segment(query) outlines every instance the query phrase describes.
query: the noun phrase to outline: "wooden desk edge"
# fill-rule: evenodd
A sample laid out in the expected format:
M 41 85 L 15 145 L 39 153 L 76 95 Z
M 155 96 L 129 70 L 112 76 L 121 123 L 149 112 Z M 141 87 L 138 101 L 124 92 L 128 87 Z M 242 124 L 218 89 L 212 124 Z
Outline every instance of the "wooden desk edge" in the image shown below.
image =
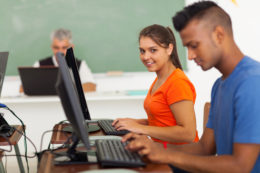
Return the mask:
M 64 173 L 71 173 L 77 171 L 96 170 L 103 169 L 107 169 L 105 168 L 101 168 L 99 164 L 93 164 L 75 165 L 71 165 L 55 166 L 52 160 L 53 159 L 53 155 L 49 152 L 45 152 L 43 155 L 39 166 L 38 173 L 57 173 L 63 170 Z M 155 173 L 159 172 L 164 173 L 172 173 L 172 171 L 168 164 L 159 164 L 147 163 L 146 167 L 130 168 L 124 168 L 122 167 L 113 169 L 127 169 L 134 170 L 141 173 L 147 173 L 147 172 L 151 173 Z
M 21 135 L 21 133 L 17 131 L 18 130 L 21 131 L 22 133 L 23 129 L 22 125 L 11 125 L 17 129 L 17 130 L 13 131 L 15 132 L 11 135 L 13 136 L 8 137 L 11 144 L 12 145 L 16 145 L 20 139 L 23 135 L 23 132 Z M 0 137 L 0 146 L 5 146 L 10 144 L 2 137 Z

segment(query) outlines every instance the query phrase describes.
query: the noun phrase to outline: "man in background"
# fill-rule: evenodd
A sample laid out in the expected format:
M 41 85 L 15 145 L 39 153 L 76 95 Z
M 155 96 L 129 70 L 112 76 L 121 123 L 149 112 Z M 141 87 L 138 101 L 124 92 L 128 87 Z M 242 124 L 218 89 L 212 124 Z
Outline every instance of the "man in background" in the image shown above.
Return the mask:
M 66 29 L 61 28 L 56 30 L 51 33 L 51 38 L 52 44 L 51 42 L 51 47 L 53 54 L 53 55 L 40 60 L 34 63 L 33 67 L 49 66 L 53 66 L 57 67 L 58 65 L 57 57 L 55 55 L 59 52 L 63 53 L 65 55 L 68 48 L 72 47 L 73 48 L 74 46 L 72 42 L 72 35 L 71 31 Z M 79 69 L 79 72 L 84 92 L 88 92 L 95 91 L 96 89 L 96 85 L 92 74 L 91 71 L 88 66 L 84 60 L 80 60 L 76 58 L 76 62 Z

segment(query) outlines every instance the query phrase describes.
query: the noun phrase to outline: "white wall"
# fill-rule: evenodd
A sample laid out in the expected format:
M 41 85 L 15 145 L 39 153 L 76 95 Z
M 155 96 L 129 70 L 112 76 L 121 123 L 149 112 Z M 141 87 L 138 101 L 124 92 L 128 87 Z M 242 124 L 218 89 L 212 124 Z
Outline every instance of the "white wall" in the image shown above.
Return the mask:
M 260 1 L 254 0 L 236 0 L 237 4 L 236 6 L 231 0 L 215 0 L 215 2 L 225 10 L 231 17 L 233 24 L 234 37 L 237 44 L 244 54 L 250 56 L 256 60 L 260 61 L 259 41 L 260 37 L 260 24 L 259 20 L 260 14 L 259 5 L 260 7 Z M 188 69 L 187 74 L 195 86 L 197 93 L 197 98 L 195 108 L 199 133 L 201 135 L 202 124 L 203 120 L 202 115 L 203 117 L 203 107 L 205 102 L 210 100 L 210 96 L 211 88 L 216 78 L 220 76 L 220 74 L 217 70 L 213 69 L 206 72 L 202 71 L 193 61 L 188 61 Z M 199 0 L 186 0 L 186 4 L 190 4 Z

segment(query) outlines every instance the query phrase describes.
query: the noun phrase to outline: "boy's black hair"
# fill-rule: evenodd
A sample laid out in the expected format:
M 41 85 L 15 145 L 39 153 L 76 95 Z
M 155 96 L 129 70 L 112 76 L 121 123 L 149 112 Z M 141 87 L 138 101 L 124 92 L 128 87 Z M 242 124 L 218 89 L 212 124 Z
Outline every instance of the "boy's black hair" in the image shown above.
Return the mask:
M 208 10 L 208 9 L 213 7 L 217 7 L 221 8 L 214 2 L 210 1 L 198 1 L 200 2 L 196 2 L 186 7 L 181 11 L 179 11 L 173 18 L 172 16 L 172 21 L 175 28 L 178 32 L 182 30 L 189 22 L 190 21 L 195 17 L 199 19 L 199 18 L 203 16 L 204 12 Z

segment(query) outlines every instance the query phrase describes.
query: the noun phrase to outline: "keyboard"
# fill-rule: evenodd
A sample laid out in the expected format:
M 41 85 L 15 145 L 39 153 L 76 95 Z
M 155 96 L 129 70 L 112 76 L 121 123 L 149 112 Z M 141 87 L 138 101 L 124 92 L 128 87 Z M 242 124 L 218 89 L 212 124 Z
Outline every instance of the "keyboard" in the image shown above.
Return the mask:
M 100 139 L 102 140 L 96 140 L 96 147 L 97 151 L 96 152 L 98 161 L 101 165 L 103 167 L 136 167 L 145 166 L 146 164 L 142 161 L 140 156 L 137 153 L 131 152 L 125 149 L 125 147 L 126 143 L 123 143 L 119 140 L 113 139 L 115 140 Z
M 103 130 L 106 135 L 124 135 L 128 133 L 130 132 L 127 130 L 121 130 L 119 131 L 115 129 L 112 125 L 113 120 L 98 120 L 98 123 L 99 125 Z

